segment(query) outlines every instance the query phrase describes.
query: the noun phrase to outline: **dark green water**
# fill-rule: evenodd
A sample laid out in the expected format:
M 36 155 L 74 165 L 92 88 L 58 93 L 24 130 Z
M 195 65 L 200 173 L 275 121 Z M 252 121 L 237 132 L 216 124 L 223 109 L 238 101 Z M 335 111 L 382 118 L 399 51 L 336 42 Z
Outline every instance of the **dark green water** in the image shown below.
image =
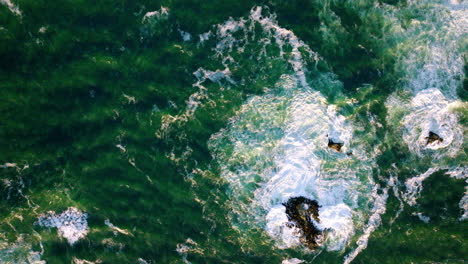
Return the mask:
M 467 105 L 468 7 L 467 1 L 366 1 L 317 0 L 301 1 L 210 1 L 170 0 L 166 1 L 0 0 L 0 263 L 283 263 L 350 263 L 464 263 L 468 261 L 467 190 L 468 162 L 466 154 Z M 323 205 L 322 224 L 336 230 L 313 252 L 289 240 L 288 229 L 270 219 L 283 200 L 298 195 L 309 196 Z M 74 243 L 69 243 L 56 228 L 43 227 L 37 222 L 50 210 L 58 215 L 72 207 L 87 214 L 85 233 Z M 354 154 L 350 156 L 327 149 L 327 136 L 344 143 L 344 149 Z M 436 132 L 444 141 L 427 144 L 428 131 Z

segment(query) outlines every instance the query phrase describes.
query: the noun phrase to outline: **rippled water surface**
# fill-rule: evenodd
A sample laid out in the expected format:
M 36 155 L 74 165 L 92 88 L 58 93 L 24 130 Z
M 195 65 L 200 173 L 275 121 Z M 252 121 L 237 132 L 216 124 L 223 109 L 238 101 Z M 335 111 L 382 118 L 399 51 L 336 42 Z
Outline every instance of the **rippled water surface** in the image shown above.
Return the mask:
M 467 231 L 468 205 L 468 162 L 466 154 L 467 111 L 468 2 L 462 0 L 264 1 L 86 1 L 0 0 L 0 259 L 0 263 L 77 263 L 290 263 L 465 263 L 468 259 Z M 308 213 L 294 220 L 287 202 L 299 198 L 318 203 L 317 216 L 310 214 L 310 203 L 294 208 Z M 308 247 L 302 222 L 318 231 L 315 247 Z

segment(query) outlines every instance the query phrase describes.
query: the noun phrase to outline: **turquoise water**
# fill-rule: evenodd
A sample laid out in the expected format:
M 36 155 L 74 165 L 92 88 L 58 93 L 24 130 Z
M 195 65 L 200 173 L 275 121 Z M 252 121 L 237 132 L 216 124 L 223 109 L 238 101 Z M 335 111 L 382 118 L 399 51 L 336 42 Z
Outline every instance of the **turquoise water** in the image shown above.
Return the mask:
M 468 259 L 467 233 L 467 158 L 466 154 L 467 86 L 468 2 L 459 0 L 443 1 L 190 1 L 61 1 L 0 0 L 0 181 L 0 263 L 404 263 L 465 263 Z M 318 201 L 320 223 L 315 223 L 326 234 L 313 251 L 301 243 L 299 231 L 289 225 L 283 202 L 301 196 Z M 340 152 L 327 147 L 329 140 L 343 144 Z M 442 139 L 428 142 L 429 132 L 435 133 Z

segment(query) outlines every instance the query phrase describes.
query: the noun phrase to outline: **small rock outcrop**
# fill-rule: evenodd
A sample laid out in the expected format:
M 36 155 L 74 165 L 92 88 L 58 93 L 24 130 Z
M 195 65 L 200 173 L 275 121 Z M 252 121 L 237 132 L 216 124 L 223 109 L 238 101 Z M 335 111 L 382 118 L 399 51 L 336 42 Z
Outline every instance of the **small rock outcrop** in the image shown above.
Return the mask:
M 344 144 L 345 143 L 334 142 L 333 140 L 329 138 L 328 141 L 328 147 L 338 152 L 341 152 L 341 149 Z
M 436 142 L 440 143 L 443 142 L 443 138 L 442 138 L 437 134 L 431 131 L 429 131 L 429 136 L 424 138 L 427 140 L 426 145 L 432 144 L 432 143 Z
M 320 207 L 316 200 L 312 200 L 301 196 L 290 198 L 287 202 L 282 205 L 286 207 L 286 213 L 289 221 L 287 225 L 291 228 L 296 227 L 299 233 L 301 243 L 302 243 L 310 249 L 316 249 L 319 245 L 319 241 L 322 236 L 322 232 L 314 223 L 314 221 L 318 223 L 320 222 L 319 217 L 319 209 Z

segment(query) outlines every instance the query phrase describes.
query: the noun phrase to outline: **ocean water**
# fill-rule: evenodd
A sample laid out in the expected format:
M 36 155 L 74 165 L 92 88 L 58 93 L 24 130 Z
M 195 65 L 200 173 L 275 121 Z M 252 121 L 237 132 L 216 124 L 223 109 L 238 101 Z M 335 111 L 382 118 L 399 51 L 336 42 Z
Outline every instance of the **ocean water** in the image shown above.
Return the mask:
M 465 263 L 468 259 L 468 165 L 466 140 L 468 107 L 467 99 L 468 1 L 458 0 L 376 0 L 208 1 L 186 0 L 156 1 L 86 1 L 0 0 L 0 263 L 43 264 L 140 263 Z M 303 196 L 319 203 L 319 221 L 312 222 L 322 233 L 316 249 L 304 245 L 299 227 L 291 225 L 285 204 L 290 198 Z M 340 151 L 328 147 L 329 142 L 341 143 Z M 438 137 L 430 141 L 430 133 Z

